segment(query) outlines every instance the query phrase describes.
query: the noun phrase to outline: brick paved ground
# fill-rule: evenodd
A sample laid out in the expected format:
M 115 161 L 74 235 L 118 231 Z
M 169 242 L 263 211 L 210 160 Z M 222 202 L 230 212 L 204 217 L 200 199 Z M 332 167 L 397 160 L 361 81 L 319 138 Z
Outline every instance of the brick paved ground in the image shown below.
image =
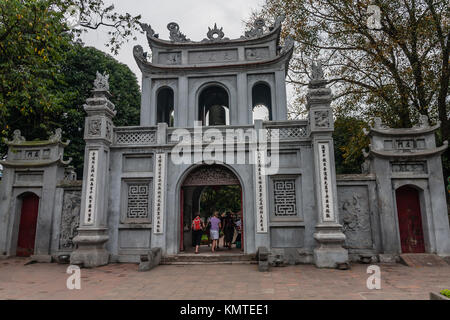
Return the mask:
M 137 272 L 137 264 L 114 264 L 94 269 L 82 269 L 82 290 L 67 290 L 66 281 L 69 275 L 65 273 L 68 265 L 50 264 L 38 264 L 24 265 L 25 259 L 15 258 L 0 261 L 0 299 L 194 299 L 369 299 L 428 299 L 429 292 L 450 288 L 450 266 L 413 268 L 400 265 L 381 265 L 382 290 L 367 290 L 365 281 L 369 275 L 365 272 L 368 265 L 354 264 L 351 270 L 320 270 L 311 265 L 302 265 L 274 268 L 268 273 L 259 273 L 256 265 L 168 265 L 160 266 L 149 272 Z

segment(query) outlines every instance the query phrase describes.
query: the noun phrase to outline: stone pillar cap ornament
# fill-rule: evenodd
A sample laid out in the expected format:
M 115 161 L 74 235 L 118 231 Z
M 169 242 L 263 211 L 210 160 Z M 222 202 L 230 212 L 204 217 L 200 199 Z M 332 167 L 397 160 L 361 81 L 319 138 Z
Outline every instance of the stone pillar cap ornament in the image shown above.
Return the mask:
M 93 98 L 88 98 L 85 105 L 84 104 L 84 109 L 89 113 L 88 111 L 98 113 L 99 110 L 106 107 L 107 108 L 102 110 L 108 110 L 112 118 L 116 114 L 115 105 L 108 99 L 112 97 L 109 91 L 109 74 L 102 74 L 97 71 L 96 74 L 96 78 L 94 81 L 94 86 L 92 90 L 93 94 Z
M 324 73 L 322 68 L 322 64 L 319 60 L 318 62 L 313 62 L 312 66 L 311 75 L 311 80 L 308 85 L 307 102 L 306 108 L 308 109 L 313 106 L 323 106 L 330 107 L 332 99 L 332 93 L 330 88 L 326 87 L 327 82 L 324 78 Z
M 96 78 L 94 81 L 94 88 L 91 90 L 95 93 L 102 93 L 110 95 L 109 90 L 109 74 L 103 73 L 102 75 L 101 73 L 97 71 L 96 74 Z

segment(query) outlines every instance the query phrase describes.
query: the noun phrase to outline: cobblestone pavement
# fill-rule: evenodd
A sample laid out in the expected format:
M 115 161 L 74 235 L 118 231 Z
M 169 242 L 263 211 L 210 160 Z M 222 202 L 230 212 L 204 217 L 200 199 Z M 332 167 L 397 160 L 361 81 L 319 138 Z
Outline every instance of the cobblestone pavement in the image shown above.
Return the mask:
M 67 290 L 66 281 L 69 276 L 66 272 L 67 265 L 41 263 L 25 265 L 26 259 L 13 258 L 0 261 L 0 299 L 188 299 L 192 300 L 233 299 L 243 300 L 250 299 L 407 299 L 428 299 L 430 291 L 436 291 L 450 287 L 450 266 L 413 268 L 397 264 L 381 264 L 381 290 L 369 290 L 366 286 L 366 280 L 370 275 L 366 273 L 367 265 L 353 264 L 351 270 L 338 270 L 318 269 L 311 265 L 301 265 L 273 268 L 267 273 L 259 273 L 256 265 L 162 265 L 148 272 L 137 272 L 137 264 L 113 264 L 93 269 L 81 269 L 81 290 Z

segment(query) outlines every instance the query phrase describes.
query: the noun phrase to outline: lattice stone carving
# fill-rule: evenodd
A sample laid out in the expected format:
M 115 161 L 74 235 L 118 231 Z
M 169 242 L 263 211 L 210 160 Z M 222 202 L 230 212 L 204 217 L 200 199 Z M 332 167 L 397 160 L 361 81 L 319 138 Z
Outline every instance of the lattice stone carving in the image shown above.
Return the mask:
M 275 216 L 288 216 L 297 214 L 296 207 L 296 198 L 295 179 L 287 179 L 285 180 L 274 180 L 273 185 L 274 198 Z
M 268 128 L 267 131 L 267 139 L 289 140 L 293 140 L 306 137 L 308 136 L 308 133 L 307 126 L 298 126 L 298 127 L 276 128 Z
M 129 131 L 127 132 L 116 132 L 116 142 L 114 143 L 124 145 L 122 144 L 137 145 L 156 144 L 156 133 L 153 131 L 140 131 L 132 132 L 134 131 Z
M 127 214 L 127 219 L 147 219 L 149 216 L 148 212 L 149 206 L 149 184 L 137 183 L 129 183 L 128 186 Z

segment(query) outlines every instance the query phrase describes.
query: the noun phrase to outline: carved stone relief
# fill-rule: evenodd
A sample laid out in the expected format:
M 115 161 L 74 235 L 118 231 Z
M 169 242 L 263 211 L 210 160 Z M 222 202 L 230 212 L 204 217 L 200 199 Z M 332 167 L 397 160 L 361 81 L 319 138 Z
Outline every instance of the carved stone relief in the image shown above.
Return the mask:
M 323 110 L 325 111 L 315 111 L 314 114 L 315 126 L 319 128 L 326 128 L 330 127 L 329 111 Z
M 269 57 L 269 48 L 265 47 L 260 47 L 262 48 L 249 48 L 245 49 L 245 55 L 247 60 L 261 60 L 268 59 Z
M 274 212 L 275 216 L 292 216 L 297 214 L 296 195 L 296 186 L 295 179 L 287 179 L 279 180 L 277 179 L 273 181 Z
M 101 119 L 90 119 L 88 123 L 88 134 L 91 136 L 99 136 L 101 133 Z
M 425 160 L 420 162 L 392 162 L 391 164 L 392 168 L 392 172 L 406 172 L 417 173 L 422 174 L 427 173 L 427 168 Z
M 239 181 L 233 173 L 229 170 L 225 168 L 220 166 L 216 166 L 212 165 L 198 168 L 193 170 L 184 181 L 183 186 L 195 186 L 218 185 L 240 185 Z
M 161 52 L 163 53 L 159 53 L 159 55 L 158 62 L 161 64 L 173 65 L 177 65 L 181 64 L 181 52 Z
M 238 57 L 238 53 L 236 49 L 230 49 L 226 50 L 202 51 L 191 51 L 188 56 L 190 64 L 201 63 L 229 62 L 237 61 Z
M 346 240 L 345 242 L 347 247 L 361 249 L 365 248 L 371 249 L 373 244 L 371 229 L 370 217 L 369 200 L 367 187 L 363 186 L 338 186 L 339 220 L 340 223 L 343 227 L 343 231 L 346 236 Z
M 59 248 L 61 250 L 70 250 L 74 249 L 73 239 L 77 234 L 77 229 L 79 225 L 79 221 L 81 201 L 81 191 L 65 191 L 63 199 L 63 207 L 62 211 L 60 231 Z

